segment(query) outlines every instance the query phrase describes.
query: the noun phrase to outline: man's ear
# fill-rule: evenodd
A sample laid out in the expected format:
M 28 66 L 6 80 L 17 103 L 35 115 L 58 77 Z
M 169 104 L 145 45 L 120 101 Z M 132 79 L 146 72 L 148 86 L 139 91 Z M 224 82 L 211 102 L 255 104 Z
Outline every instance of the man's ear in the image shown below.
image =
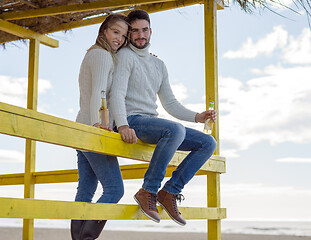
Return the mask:
M 152 33 L 152 29 L 150 27 L 150 37 Z

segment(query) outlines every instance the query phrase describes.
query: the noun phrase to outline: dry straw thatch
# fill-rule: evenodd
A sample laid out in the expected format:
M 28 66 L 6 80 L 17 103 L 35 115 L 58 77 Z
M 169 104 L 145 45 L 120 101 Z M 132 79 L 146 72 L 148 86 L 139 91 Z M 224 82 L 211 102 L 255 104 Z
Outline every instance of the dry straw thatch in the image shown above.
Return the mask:
M 103 0 L 70 0 L 66 1 L 62 0 L 0 0 L 0 19 L 3 19 L 15 24 L 42 34 L 51 33 L 59 30 L 58 26 L 75 22 L 94 16 L 100 15 L 104 16 L 112 12 L 123 10 L 129 10 L 133 6 L 114 8 L 110 8 L 102 10 L 97 10 L 73 12 L 63 14 L 59 14 L 37 17 L 32 17 L 13 20 L 7 19 L 3 16 L 7 14 L 18 13 L 36 9 L 42 9 L 60 6 L 75 5 L 92 3 L 97 2 L 103 2 Z M 239 4 L 244 11 L 248 12 L 252 12 L 257 8 L 266 8 L 270 9 L 271 4 L 279 4 L 286 8 L 286 5 L 282 4 L 281 0 L 232 0 L 236 3 Z M 292 0 L 295 5 L 295 9 L 291 8 L 293 11 L 298 13 L 299 9 L 303 9 L 307 14 L 309 21 L 311 7 L 310 2 L 311 0 Z M 21 38 L 0 30 L 0 44 L 2 44 L 21 39 Z M 124 3 L 124 0 L 107 0 L 104 2 L 115 4 L 119 1 Z M 183 6 L 183 0 L 177 0 L 176 6 Z M 224 0 L 227 1 L 227 5 L 229 4 L 229 0 Z M 151 6 L 154 4 L 148 4 Z
M 97 10 L 76 12 L 38 17 L 34 17 L 15 20 L 7 20 L 10 22 L 23 27 L 42 34 L 51 33 L 58 29 L 58 26 L 64 24 L 68 24 L 85 19 L 92 16 L 103 15 L 103 16 L 108 14 L 112 11 L 114 11 L 117 9 L 106 9 L 104 10 Z M 95 2 L 97 1 L 93 0 L 71 0 L 67 1 L 63 0 L 0 0 L 0 20 L 2 14 L 11 13 L 18 13 L 23 11 L 27 11 L 35 9 L 40 9 L 61 6 L 75 5 L 79 4 Z M 0 43 L 4 43 L 13 41 L 21 39 L 21 38 L 3 31 L 0 31 Z

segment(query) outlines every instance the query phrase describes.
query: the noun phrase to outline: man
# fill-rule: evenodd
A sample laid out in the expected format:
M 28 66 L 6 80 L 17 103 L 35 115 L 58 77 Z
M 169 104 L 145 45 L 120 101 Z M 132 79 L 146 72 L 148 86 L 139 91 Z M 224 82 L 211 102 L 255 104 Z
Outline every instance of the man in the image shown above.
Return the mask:
M 117 64 L 110 94 L 111 102 L 111 110 L 120 134 L 123 140 L 128 143 L 136 143 L 138 138 L 144 142 L 157 145 L 154 152 L 148 169 L 145 174 L 142 188 L 136 193 L 134 197 L 143 213 L 155 222 L 161 222 L 156 206 L 157 201 L 168 213 L 171 218 L 180 225 L 185 225 L 186 222 L 179 212 L 175 201 L 181 199 L 181 192 L 183 188 L 215 151 L 216 143 L 213 137 L 193 129 L 187 128 L 176 122 L 158 118 L 156 110 L 157 94 L 166 111 L 178 119 L 194 122 L 204 123 L 206 119 L 216 120 L 216 111 L 205 111 L 201 113 L 194 112 L 184 107 L 177 101 L 172 92 L 168 79 L 168 74 L 164 63 L 159 59 L 149 54 L 149 43 L 152 32 L 148 13 L 142 10 L 135 10 L 128 14 L 128 21 L 131 27 L 130 34 L 130 46 L 119 51 Z M 191 151 L 173 173 L 171 178 L 158 193 L 158 191 L 165 176 L 166 169 L 176 150 Z

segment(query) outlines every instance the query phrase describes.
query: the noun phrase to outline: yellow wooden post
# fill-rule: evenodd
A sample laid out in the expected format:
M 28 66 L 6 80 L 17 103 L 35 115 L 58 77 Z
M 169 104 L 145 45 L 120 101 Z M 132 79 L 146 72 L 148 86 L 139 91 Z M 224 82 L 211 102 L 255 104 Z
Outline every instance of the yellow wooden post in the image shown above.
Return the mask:
M 29 47 L 29 58 L 28 81 L 27 106 L 28 109 L 37 110 L 37 104 L 38 82 L 38 70 L 39 52 L 39 48 L 40 42 L 36 39 L 31 39 Z M 26 138 L 25 157 L 25 164 L 24 187 L 24 198 L 29 198 L 34 199 L 34 193 L 35 189 L 33 172 L 35 172 L 35 164 L 36 142 Z M 23 240 L 30 240 L 34 239 L 34 219 L 23 219 Z
M 216 0 L 204 0 L 204 18 L 205 40 L 205 61 L 206 103 L 207 109 L 209 105 L 209 101 L 215 101 L 215 108 L 218 115 L 218 94 L 217 51 L 217 9 L 217 5 Z M 207 176 L 207 207 L 220 207 L 220 173 L 209 173 Z M 208 220 L 207 222 L 208 240 L 221 240 L 221 225 L 220 220 Z M 213 135 L 217 142 L 218 142 L 215 154 L 219 155 L 219 119 L 218 117 L 213 129 Z

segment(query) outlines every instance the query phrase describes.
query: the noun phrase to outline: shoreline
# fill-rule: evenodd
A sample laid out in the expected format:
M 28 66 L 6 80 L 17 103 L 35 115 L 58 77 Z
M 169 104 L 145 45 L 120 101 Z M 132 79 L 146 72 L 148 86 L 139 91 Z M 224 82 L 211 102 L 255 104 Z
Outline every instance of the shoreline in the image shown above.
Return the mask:
M 207 233 L 200 233 L 160 232 L 149 232 L 127 231 L 120 231 L 104 230 L 98 239 L 99 240 L 103 240 L 107 239 L 112 240 L 146 240 L 144 239 L 153 240 L 163 239 L 176 240 L 207 240 Z M 222 240 L 311 240 L 311 236 L 296 236 L 274 235 L 263 235 L 241 234 L 234 234 L 222 233 Z M 66 240 L 71 239 L 69 229 L 55 229 L 39 228 L 35 228 L 34 239 L 37 240 Z M 18 240 L 22 239 L 22 228 L 18 227 L 0 227 L 0 239 Z

